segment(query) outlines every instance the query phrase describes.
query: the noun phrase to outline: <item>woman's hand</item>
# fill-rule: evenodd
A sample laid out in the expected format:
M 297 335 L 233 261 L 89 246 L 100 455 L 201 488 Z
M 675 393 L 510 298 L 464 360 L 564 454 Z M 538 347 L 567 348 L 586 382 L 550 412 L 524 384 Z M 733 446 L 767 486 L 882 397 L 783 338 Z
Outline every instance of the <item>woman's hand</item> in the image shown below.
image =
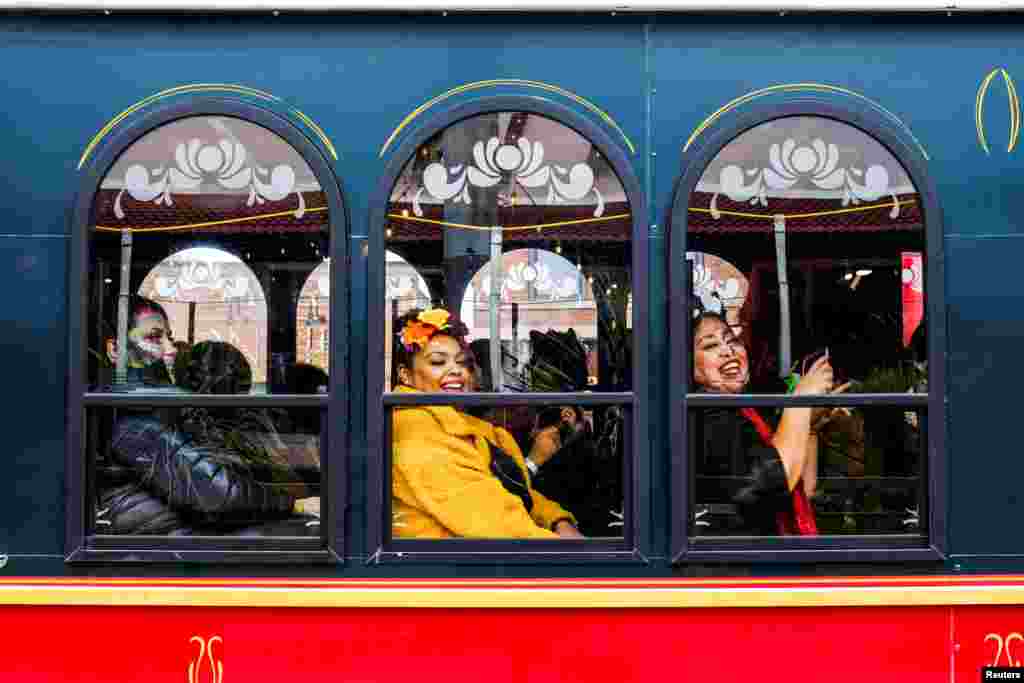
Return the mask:
M 531 462 L 538 467 L 542 466 L 554 456 L 562 446 L 562 441 L 557 424 L 543 429 L 535 433 L 528 457 Z
M 560 538 L 585 538 L 572 523 L 567 520 L 561 520 L 555 524 L 554 531 Z
M 296 514 L 314 516 L 319 519 L 321 511 L 320 508 L 320 497 L 309 497 L 296 500 L 293 506 L 293 513 Z
M 834 419 L 841 416 L 847 416 L 851 415 L 850 409 L 845 407 L 816 407 L 812 409 L 811 424 L 811 428 L 812 432 L 818 432 L 826 426 Z M 828 394 L 839 394 L 844 392 L 852 385 L 849 381 L 832 389 Z
M 801 378 L 794 390 L 793 395 L 803 395 L 826 394 L 833 391 L 833 370 L 830 364 L 828 356 L 822 356 L 816 360 Z
M 571 407 L 562 407 L 560 415 L 560 422 L 555 425 L 539 430 L 534 433 L 530 452 L 527 456 L 532 463 L 538 467 L 542 466 L 554 456 L 563 446 L 560 430 L 561 425 L 565 424 L 576 430 L 580 428 L 576 423 L 576 415 Z

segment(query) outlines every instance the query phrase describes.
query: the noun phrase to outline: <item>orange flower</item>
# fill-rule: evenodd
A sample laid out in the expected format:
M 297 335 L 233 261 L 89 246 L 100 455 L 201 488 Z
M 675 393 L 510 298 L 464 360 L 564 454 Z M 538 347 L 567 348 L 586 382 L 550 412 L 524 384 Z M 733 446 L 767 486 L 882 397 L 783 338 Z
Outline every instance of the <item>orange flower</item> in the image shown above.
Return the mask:
M 442 330 L 446 328 L 450 317 L 450 313 L 443 309 L 431 309 L 426 311 L 421 312 L 417 317 L 418 321 L 434 326 L 437 330 Z
M 402 328 L 401 338 L 402 344 L 410 351 L 415 347 L 423 348 L 429 341 L 433 334 L 439 331 L 437 327 L 428 323 L 411 320 Z

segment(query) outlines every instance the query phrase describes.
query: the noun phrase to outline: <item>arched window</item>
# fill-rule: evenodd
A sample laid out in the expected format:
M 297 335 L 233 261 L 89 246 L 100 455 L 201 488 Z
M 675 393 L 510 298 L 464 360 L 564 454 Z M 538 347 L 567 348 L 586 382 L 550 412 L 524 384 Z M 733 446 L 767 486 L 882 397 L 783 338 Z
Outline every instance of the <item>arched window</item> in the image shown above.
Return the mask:
M 939 522 L 930 503 L 928 424 L 935 419 L 933 373 L 925 343 L 933 276 L 925 276 L 936 229 L 928 224 L 938 213 L 933 194 L 919 189 L 924 178 L 919 161 L 909 152 L 900 160 L 891 149 L 907 150 L 896 139 L 834 117 L 800 113 L 741 127 L 728 142 L 708 142 L 691 160 L 693 169 L 680 185 L 673 214 L 673 325 L 676 380 L 687 389 L 675 397 L 683 418 L 675 432 L 675 447 L 686 453 L 687 468 L 677 470 L 677 529 L 684 557 L 714 557 L 727 548 L 769 548 L 792 553 L 792 536 L 803 536 L 798 548 L 835 547 L 822 537 L 840 536 L 852 555 L 869 546 L 929 551 L 929 535 Z
M 312 280 L 327 318 L 333 279 L 323 266 L 332 253 L 332 225 L 344 215 L 336 182 L 321 153 L 280 118 L 247 105 L 212 100 L 195 114 L 185 105 L 156 112 L 131 129 L 146 132 L 114 141 L 94 158 L 96 181 L 82 193 L 78 243 L 84 252 L 85 305 L 73 324 L 83 331 L 83 365 L 72 368 L 73 409 L 84 410 L 84 435 L 73 429 L 70 439 L 81 448 L 84 462 L 71 464 L 90 485 L 71 507 L 88 513 L 68 543 L 88 558 L 100 536 L 108 559 L 150 557 L 194 551 L 215 559 L 227 548 L 218 538 L 245 537 L 252 541 L 232 541 L 234 551 L 303 550 L 326 557 L 335 526 L 320 521 L 323 447 L 331 395 L 298 397 L 293 394 L 329 394 L 328 363 L 308 365 L 295 352 L 306 328 L 297 324 L 297 314 L 306 315 L 299 289 Z M 123 536 L 165 537 L 144 543 Z
M 587 547 L 628 554 L 635 543 L 631 470 L 635 451 L 634 356 L 633 289 L 644 286 L 634 267 L 644 248 L 633 241 L 640 224 L 638 187 L 621 153 L 600 130 L 557 108 L 512 98 L 506 104 L 480 103 L 435 123 L 407 143 L 390 168 L 391 189 L 371 242 L 371 267 L 376 269 L 373 309 L 383 318 L 371 323 L 371 376 L 384 390 L 385 419 L 391 423 L 375 488 L 393 523 L 372 530 L 385 555 L 397 551 L 408 559 L 422 549 L 435 556 L 450 539 L 460 538 L 455 554 L 481 551 L 470 539 L 488 544 L 522 538 L 556 540 L 565 532 L 562 521 L 594 540 Z M 434 449 L 455 448 L 458 443 L 410 427 L 417 417 L 434 412 L 438 420 L 461 420 L 487 443 L 491 455 L 474 463 L 472 452 L 433 459 L 437 471 L 426 471 L 412 462 Z M 416 301 L 416 310 L 397 309 L 390 299 L 394 251 L 422 278 L 430 299 Z M 438 506 L 416 497 L 423 477 L 440 483 L 450 476 L 451 488 L 435 490 Z M 508 457 L 512 481 L 488 468 L 496 449 Z M 453 503 L 471 495 L 456 488 L 487 492 L 474 512 Z M 373 416 L 369 428 L 373 441 L 384 435 L 379 416 Z

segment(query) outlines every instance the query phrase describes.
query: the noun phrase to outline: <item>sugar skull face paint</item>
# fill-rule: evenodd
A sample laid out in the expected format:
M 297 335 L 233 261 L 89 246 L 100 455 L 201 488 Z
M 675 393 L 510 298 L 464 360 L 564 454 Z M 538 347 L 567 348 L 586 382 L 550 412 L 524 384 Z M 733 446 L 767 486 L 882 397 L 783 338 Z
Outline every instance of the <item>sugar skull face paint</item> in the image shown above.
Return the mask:
M 164 361 L 165 355 L 171 347 L 168 326 L 166 319 L 156 311 L 144 309 L 136 315 L 135 323 L 128 332 L 129 362 L 132 367 L 143 367 Z
M 718 393 L 740 393 L 749 379 L 749 368 L 747 352 L 742 342 L 725 322 L 715 316 L 709 316 L 699 322 L 693 334 L 694 354 L 694 381 L 707 391 Z

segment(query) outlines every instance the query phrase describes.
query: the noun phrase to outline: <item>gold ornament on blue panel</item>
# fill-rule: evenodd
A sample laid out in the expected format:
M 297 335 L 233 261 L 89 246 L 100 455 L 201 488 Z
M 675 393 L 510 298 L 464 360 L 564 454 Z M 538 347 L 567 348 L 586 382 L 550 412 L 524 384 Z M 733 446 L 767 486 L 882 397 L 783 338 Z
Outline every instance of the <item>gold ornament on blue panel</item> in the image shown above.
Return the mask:
M 1021 106 L 1013 78 L 1005 68 L 998 67 L 992 69 L 982 80 L 976 93 L 975 112 L 975 120 L 977 137 L 980 145 L 986 154 L 991 154 L 986 132 L 984 116 L 984 106 L 991 84 L 996 77 L 1000 76 L 1007 92 L 1009 111 L 1009 133 L 1006 153 L 1013 153 L 1019 139 L 1021 119 Z

